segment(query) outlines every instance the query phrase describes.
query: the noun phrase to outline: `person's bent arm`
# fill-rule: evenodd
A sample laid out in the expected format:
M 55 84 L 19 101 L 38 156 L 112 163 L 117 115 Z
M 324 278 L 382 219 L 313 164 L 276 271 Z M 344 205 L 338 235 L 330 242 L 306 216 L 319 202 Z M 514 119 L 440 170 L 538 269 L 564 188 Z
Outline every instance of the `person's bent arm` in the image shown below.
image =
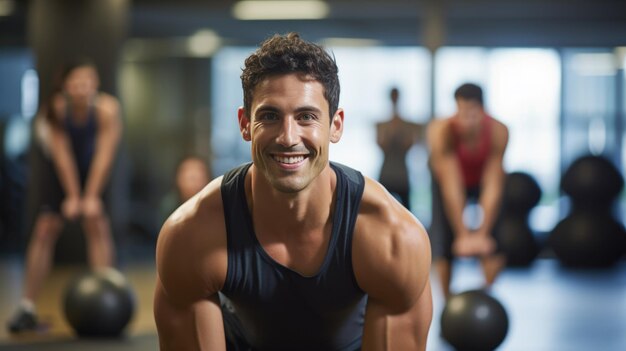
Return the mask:
M 372 211 L 383 214 L 372 213 L 364 215 L 372 218 L 381 216 L 389 218 L 384 220 L 365 220 L 358 225 L 354 245 L 354 268 L 358 283 L 368 295 L 362 344 L 362 351 L 417 350 L 425 350 L 428 333 L 432 318 L 432 299 L 429 276 L 431 258 L 429 241 L 425 230 L 413 216 L 394 200 L 390 198 L 385 201 L 390 208 Z
M 207 210 L 205 205 L 199 205 L 198 197 L 179 208 L 166 222 L 159 236 L 157 247 L 157 280 L 154 299 L 154 312 L 159 338 L 160 347 L 162 351 L 179 350 L 226 350 L 222 316 L 217 293 L 223 284 L 226 269 L 225 236 L 218 217 L 210 214 L 216 211 Z
M 221 310 L 217 294 L 203 300 L 195 302 L 182 300 L 174 298 L 167 293 L 160 279 L 158 279 L 154 297 L 154 311 L 159 337 L 160 350 L 164 351 L 175 350 L 226 350 Z
M 105 184 L 115 157 L 116 152 L 122 131 L 122 124 L 117 100 L 111 96 L 105 95 L 101 95 L 101 101 L 98 106 L 98 132 L 96 138 L 95 153 L 90 168 L 85 188 L 85 197 L 99 197 Z
M 434 178 L 438 182 L 441 193 L 444 209 L 456 238 L 469 233 L 463 220 L 463 212 L 465 207 L 466 197 L 460 167 L 451 142 L 451 137 L 448 124 L 444 121 L 432 121 L 427 128 L 427 141 L 429 149 L 431 168 Z
M 48 147 L 57 176 L 65 194 L 65 198 L 62 205 L 62 211 L 63 215 L 71 219 L 78 216 L 81 191 L 77 166 L 71 148 L 70 141 L 62 125 L 63 122 L 59 118 L 63 110 L 62 99 L 54 99 L 52 108 L 49 113 L 52 113 L 47 122 L 49 127 L 50 135 Z
M 505 174 L 503 167 L 503 160 L 505 151 L 508 141 L 508 131 L 506 127 L 498 122 L 494 122 L 492 149 L 486 164 L 481 182 L 481 194 L 479 199 L 479 203 L 483 211 L 483 220 L 478 232 L 483 235 L 490 235 L 499 212 L 504 184 Z

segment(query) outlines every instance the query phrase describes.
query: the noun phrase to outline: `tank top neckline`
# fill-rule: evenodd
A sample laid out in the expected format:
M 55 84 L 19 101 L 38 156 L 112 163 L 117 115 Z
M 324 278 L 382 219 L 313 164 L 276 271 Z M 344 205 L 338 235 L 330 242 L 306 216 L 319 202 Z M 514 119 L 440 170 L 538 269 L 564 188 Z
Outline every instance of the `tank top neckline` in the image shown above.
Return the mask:
M 480 121 L 480 129 L 477 137 L 480 141 L 484 135 L 490 131 L 490 120 L 492 119 L 489 115 L 485 113 Z M 451 122 L 453 134 L 456 141 L 458 144 L 460 139 L 462 139 L 457 120 L 453 119 Z M 456 117 L 456 115 L 453 116 Z
M 78 120 L 73 117 L 75 115 L 71 108 L 71 100 L 68 96 L 64 94 L 65 104 L 65 123 L 72 126 L 76 128 L 82 128 L 87 126 L 94 119 L 95 115 L 95 105 L 98 98 L 99 94 L 94 95 L 90 100 L 87 107 L 86 111 L 86 115 L 84 120 Z
M 317 272 L 310 276 L 305 275 L 278 262 L 268 254 L 258 239 L 253 224 L 252 215 L 248 206 L 245 189 L 245 180 L 252 163 L 248 164 L 239 180 L 239 186 L 244 190 L 239 193 L 240 200 L 243 205 L 245 221 L 249 229 L 245 234 L 251 238 L 256 250 L 264 260 L 274 267 L 282 271 L 297 275 L 298 277 L 306 279 L 316 279 L 324 274 L 328 268 L 332 259 L 332 254 L 336 246 L 339 229 L 339 225 L 340 221 L 337 220 L 341 206 L 338 203 L 339 190 L 343 185 L 344 179 L 332 163 L 330 162 L 330 167 L 336 173 L 337 181 L 335 195 L 335 207 L 333 212 L 331 234 L 324 259 Z

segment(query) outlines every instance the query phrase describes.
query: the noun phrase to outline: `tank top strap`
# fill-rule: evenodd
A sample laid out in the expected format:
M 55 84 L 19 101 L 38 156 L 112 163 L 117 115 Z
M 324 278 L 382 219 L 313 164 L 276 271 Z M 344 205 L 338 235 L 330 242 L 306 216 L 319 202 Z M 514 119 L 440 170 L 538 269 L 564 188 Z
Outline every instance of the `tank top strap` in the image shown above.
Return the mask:
M 237 246 L 249 246 L 252 242 L 249 235 L 245 235 L 246 231 L 252 228 L 242 228 L 239 226 L 247 226 L 245 215 L 249 209 L 243 207 L 247 202 L 245 195 L 245 177 L 252 163 L 247 163 L 230 170 L 223 175 L 221 187 L 222 202 L 224 209 L 224 213 L 227 232 L 227 246 L 229 251 Z M 233 227 L 236 224 L 238 224 L 237 228 Z

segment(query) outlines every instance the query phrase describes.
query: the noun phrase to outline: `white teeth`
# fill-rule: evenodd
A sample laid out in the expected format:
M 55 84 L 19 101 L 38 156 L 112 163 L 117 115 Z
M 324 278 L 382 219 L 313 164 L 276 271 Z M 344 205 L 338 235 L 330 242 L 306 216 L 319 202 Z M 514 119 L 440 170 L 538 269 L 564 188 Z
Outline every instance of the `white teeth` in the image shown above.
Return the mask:
M 304 156 L 288 157 L 274 156 L 274 159 L 279 162 L 287 164 L 291 164 L 298 163 L 304 160 Z

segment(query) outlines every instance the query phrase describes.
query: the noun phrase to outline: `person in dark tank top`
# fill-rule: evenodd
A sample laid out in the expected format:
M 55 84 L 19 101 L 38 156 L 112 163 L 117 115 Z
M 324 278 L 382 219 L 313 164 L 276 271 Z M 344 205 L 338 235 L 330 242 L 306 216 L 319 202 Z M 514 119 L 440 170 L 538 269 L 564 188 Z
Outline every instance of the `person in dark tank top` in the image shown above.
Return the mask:
M 205 188 L 175 211 L 164 224 L 157 243 L 157 284 L 155 290 L 154 310 L 161 350 L 424 350 L 432 316 L 432 300 L 429 275 L 431 257 L 428 236 L 421 223 L 381 185 L 350 167 L 329 161 L 329 145 L 340 141 L 344 126 L 344 111 L 339 106 L 339 85 L 336 62 L 322 47 L 304 40 L 296 33 L 269 37 L 247 60 L 241 76 L 245 99 L 237 115 L 241 137 L 251 144 L 252 162 L 237 167 L 210 182 Z
M 26 254 L 25 275 L 22 299 L 16 312 L 7 325 L 9 332 L 16 333 L 37 329 L 38 323 L 34 302 L 52 265 L 52 256 L 57 239 L 67 221 L 79 221 L 86 237 L 88 263 L 93 268 L 111 267 L 114 263 L 115 252 L 108 216 L 103 205 L 103 198 L 122 131 L 119 103 L 115 97 L 98 91 L 99 81 L 96 66 L 89 59 L 78 59 L 64 66 L 59 85 L 37 116 L 35 123 L 35 134 L 38 140 L 35 151 L 44 158 L 41 175 L 42 202 L 39 208 Z
M 500 214 L 500 204 L 504 183 L 503 159 L 508 140 L 508 129 L 504 124 L 490 116 L 484 111 L 482 87 L 471 83 L 467 83 L 460 86 L 454 94 L 457 105 L 457 113 L 450 118 L 432 120 L 427 127 L 427 140 L 430 156 L 429 163 L 432 175 L 432 219 L 430 232 L 435 262 L 444 296 L 449 298 L 453 257 L 479 257 L 484 272 L 486 289 L 490 287 L 505 264 L 505 258 L 499 247 L 497 236 L 492 232 Z M 482 213 L 475 228 L 463 220 L 463 213 L 466 206 L 470 201 L 478 204 Z

